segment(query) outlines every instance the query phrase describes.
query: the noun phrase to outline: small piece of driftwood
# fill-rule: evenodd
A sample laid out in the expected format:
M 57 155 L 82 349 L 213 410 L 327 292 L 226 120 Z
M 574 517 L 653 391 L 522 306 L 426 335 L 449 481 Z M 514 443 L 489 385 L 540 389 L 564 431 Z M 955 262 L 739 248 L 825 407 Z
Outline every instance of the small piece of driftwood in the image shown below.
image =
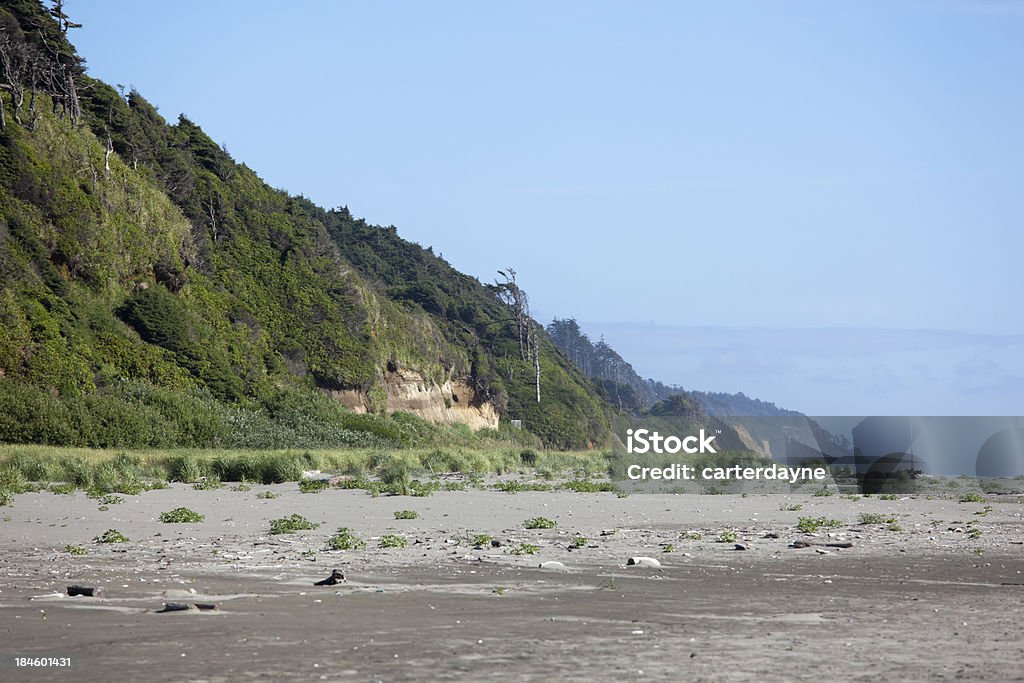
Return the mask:
M 853 542 L 816 542 L 802 541 L 798 540 L 793 542 L 791 545 L 792 548 L 807 548 L 817 546 L 839 548 L 853 548 Z

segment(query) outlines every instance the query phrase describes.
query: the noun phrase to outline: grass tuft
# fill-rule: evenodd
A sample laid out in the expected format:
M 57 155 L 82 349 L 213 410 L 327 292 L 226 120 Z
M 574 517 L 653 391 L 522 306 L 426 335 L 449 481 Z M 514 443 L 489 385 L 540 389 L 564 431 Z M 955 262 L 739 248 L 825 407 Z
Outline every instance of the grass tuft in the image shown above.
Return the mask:
M 95 542 L 108 544 L 119 543 L 126 543 L 130 540 L 120 532 L 113 529 L 109 529 L 101 535 L 94 538 Z
M 557 522 L 553 520 L 543 517 L 538 517 L 525 520 L 523 523 L 524 529 L 551 529 L 557 527 Z
M 299 492 L 307 494 L 312 494 L 319 493 L 327 489 L 329 485 L 326 481 L 320 480 L 303 480 L 299 482 Z
M 330 550 L 359 550 L 365 548 L 366 543 L 353 534 L 348 527 L 341 527 L 337 533 L 329 538 L 327 542 L 327 548 Z
M 301 515 L 293 513 L 287 517 L 270 520 L 270 535 L 290 534 L 297 531 L 317 529 L 321 524 L 311 522 Z
M 179 507 L 169 511 L 160 513 L 159 518 L 162 523 L 200 523 L 206 520 L 204 516 L 186 507 Z
M 407 547 L 408 542 L 406 538 L 402 536 L 392 534 L 388 534 L 381 537 L 378 544 L 378 547 L 383 548 L 403 548 Z
M 540 551 L 538 545 L 522 543 L 513 547 L 509 551 L 510 554 L 515 555 L 533 555 Z
M 802 532 L 807 533 L 813 533 L 817 531 L 821 528 L 834 528 L 843 526 L 842 522 L 838 520 L 830 519 L 826 517 L 799 517 L 797 524 L 797 529 Z

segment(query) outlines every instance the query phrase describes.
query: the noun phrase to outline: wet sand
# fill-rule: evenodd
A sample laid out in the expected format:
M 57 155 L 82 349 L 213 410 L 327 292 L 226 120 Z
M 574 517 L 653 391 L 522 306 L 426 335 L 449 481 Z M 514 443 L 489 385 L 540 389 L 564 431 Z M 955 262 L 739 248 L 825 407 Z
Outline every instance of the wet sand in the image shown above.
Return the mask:
M 371 497 L 361 490 L 334 490 L 302 495 L 294 484 L 201 492 L 180 484 L 130 497 L 104 511 L 84 494 L 24 493 L 0 512 L 0 680 L 225 681 L 256 679 L 335 680 L 621 680 L 625 678 L 746 681 L 782 680 L 1018 680 L 1024 676 L 1024 507 L 1017 496 L 994 498 L 985 504 L 917 496 L 894 500 L 793 495 L 633 495 L 622 499 L 611 493 L 454 491 L 424 497 Z M 268 520 L 295 512 L 323 525 L 315 530 L 271 537 Z M 368 542 L 362 551 L 324 551 L 325 540 L 343 525 Z M 161 524 L 158 513 L 184 505 L 207 516 L 201 524 Z M 794 528 L 801 516 L 828 517 L 844 524 L 808 535 Z M 16 667 L 14 657 L 70 657 L 68 668 Z M 167 602 L 216 604 L 216 611 L 158 612 Z M 899 529 L 858 523 L 859 514 L 895 515 Z M 103 587 L 102 597 L 66 597 L 66 586 L 74 584 Z M 111 527 L 128 536 L 128 544 L 98 544 L 91 540 Z M 375 547 L 381 534 L 402 534 L 410 544 L 403 549 Z M 540 515 L 559 522 L 556 529 L 524 530 L 522 521 Z M 625 566 L 629 556 L 659 559 L 662 569 Z M 348 580 L 335 586 L 313 586 L 338 568 Z M 469 545 L 475 534 L 491 534 L 501 547 Z M 790 547 L 793 542 L 854 544 L 852 548 Z M 540 547 L 536 555 L 513 555 L 507 551 L 524 543 Z M 715 540 L 729 529 L 748 550 Z M 419 519 L 395 520 L 396 510 L 416 510 Z M 66 553 L 67 544 L 88 548 L 85 557 Z M 588 538 L 584 548 L 569 549 L 578 534 Z M 281 495 L 272 501 L 255 498 L 268 489 Z M 564 570 L 539 568 L 548 561 L 562 562 Z M 681 538 L 683 532 L 700 532 L 700 541 Z M 781 511 L 783 504 L 804 506 L 800 511 Z

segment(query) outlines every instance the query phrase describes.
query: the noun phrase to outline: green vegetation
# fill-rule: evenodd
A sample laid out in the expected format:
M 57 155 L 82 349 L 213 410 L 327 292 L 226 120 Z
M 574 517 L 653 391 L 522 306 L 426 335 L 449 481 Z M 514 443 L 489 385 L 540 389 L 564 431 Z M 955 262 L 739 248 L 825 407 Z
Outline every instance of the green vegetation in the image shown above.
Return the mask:
M 179 507 L 169 511 L 160 513 L 159 518 L 162 523 L 200 523 L 206 520 L 204 516 L 186 507 Z
M 577 536 L 570 542 L 570 547 L 579 549 L 587 546 L 588 540 L 585 536 Z
M 553 520 L 543 517 L 538 517 L 525 520 L 523 523 L 524 529 L 551 529 L 557 527 L 557 522 Z
M 341 527 L 338 532 L 329 538 L 327 542 L 327 548 L 330 550 L 359 550 L 365 548 L 366 543 L 353 534 L 348 527 Z
M 417 519 L 419 516 L 418 512 L 411 510 L 402 510 L 394 512 L 394 518 L 397 520 L 406 520 Z
M 312 530 L 318 528 L 321 524 L 311 522 L 301 515 L 293 513 L 287 517 L 270 520 L 270 529 L 269 533 L 273 535 L 288 534 L 304 530 Z
M 679 535 L 680 540 L 684 540 L 697 541 L 701 540 L 702 536 L 700 532 L 694 531 L 688 531 L 682 532 Z
M 552 484 L 533 482 L 526 482 L 515 480 L 508 480 L 494 484 L 494 489 L 508 493 L 518 493 L 528 491 L 551 491 L 555 489 Z
M 490 546 L 493 539 L 492 535 L 486 534 L 477 534 L 472 538 L 471 543 L 472 546 Z
M 94 538 L 94 542 L 107 544 L 126 543 L 130 540 L 120 532 L 113 529 L 109 529 L 101 535 Z
M 674 544 L 670 543 L 668 543 L 663 546 L 663 553 L 670 553 L 675 552 L 675 548 Z
M 20 469 L 8 465 L 0 470 L 0 490 L 6 490 L 12 494 L 30 492 L 33 488 L 30 481 Z
M 81 546 L 69 544 L 64 547 L 64 551 L 68 553 L 77 556 L 83 556 L 88 555 L 88 550 Z
M 509 554 L 516 555 L 532 555 L 539 552 L 539 546 L 534 544 L 521 543 L 509 549 Z
M 275 493 L 271 491 L 264 491 L 256 494 L 256 499 L 264 499 L 268 500 L 271 499 L 275 499 L 279 497 L 279 494 Z
M 960 503 L 983 503 L 987 501 L 984 496 L 977 493 L 969 493 L 961 496 L 959 500 Z
M 799 517 L 797 524 L 797 529 L 802 532 L 807 533 L 813 533 L 817 531 L 821 528 L 834 528 L 843 526 L 842 522 L 838 520 L 830 519 L 826 517 Z
M 378 544 L 378 547 L 383 548 L 406 548 L 408 543 L 406 538 L 398 535 L 389 534 L 381 537 Z
M 410 448 L 388 452 L 375 449 L 305 450 L 268 451 L 248 450 L 148 450 L 134 451 L 0 445 L 0 487 L 17 493 L 55 482 L 70 491 L 72 486 L 89 491 L 133 495 L 146 490 L 166 487 L 166 481 L 200 484 L 200 488 L 218 487 L 226 481 L 269 484 L 301 480 L 303 471 L 312 470 L 359 473 L 357 477 L 337 484 L 343 488 L 360 488 L 377 495 L 383 494 L 425 496 L 442 489 L 440 482 L 423 482 L 413 478 L 426 473 L 428 463 L 437 463 L 438 449 Z M 452 470 L 467 473 L 466 482 L 479 487 L 483 481 L 478 472 L 504 472 L 520 467 L 519 450 L 501 448 L 493 450 L 460 449 L 445 456 Z M 594 451 L 578 452 L 540 452 L 537 457 L 539 463 L 562 471 L 599 472 L 608 466 L 607 453 Z M 447 490 L 464 488 L 463 482 L 449 482 L 443 487 Z
M 580 479 L 576 479 L 564 483 L 561 488 L 581 493 L 612 492 L 616 490 L 614 485 L 610 482 L 604 481 L 596 481 Z
M 98 502 L 101 506 L 106 506 L 120 504 L 124 502 L 124 498 L 120 496 L 111 494 L 105 494 L 101 495 L 95 496 Z
M 720 543 L 735 543 L 738 539 L 738 535 L 736 531 L 732 530 L 725 530 L 720 532 L 716 540 Z
M 895 524 L 897 521 L 896 517 L 879 513 L 864 513 L 859 516 L 859 524 L 868 525 Z
M 457 271 L 431 250 L 400 238 L 395 228 L 370 225 L 341 208 L 330 211 L 266 185 L 250 168 L 237 162 L 185 115 L 169 123 L 135 89 L 125 95 L 85 74 L 57 21 L 37 2 L 28 0 L 4 5 L 5 34 L 37 59 L 32 69 L 12 74 L 15 86 L 33 89 L 31 120 L 9 117 L 0 139 L 0 370 L 0 442 L 107 448 L 333 448 L 348 447 L 393 448 L 419 445 L 580 447 L 607 440 L 611 406 L 535 324 L 542 402 L 535 399 L 533 360 L 520 352 L 519 332 L 499 289 Z M 480 430 L 435 425 L 407 416 L 384 414 L 389 378 L 401 370 L 417 373 L 435 387 L 453 378 L 508 417 L 522 419 L 525 429 Z M 57 116 L 70 102 L 61 89 L 35 87 L 30 75 L 52 67 L 75 86 L 82 116 Z M 374 414 L 349 412 L 320 391 L 351 390 Z
M 802 504 L 793 503 L 781 504 L 778 510 L 783 511 L 800 511 L 804 508 Z
M 815 491 L 813 495 L 816 497 L 828 497 L 833 495 L 833 492 L 828 489 L 823 487 Z
M 302 493 L 319 493 L 329 488 L 328 482 L 320 480 L 303 480 L 299 482 L 299 491 Z
M 899 496 L 897 494 L 889 493 L 881 494 L 878 497 L 879 500 L 893 501 L 899 499 Z

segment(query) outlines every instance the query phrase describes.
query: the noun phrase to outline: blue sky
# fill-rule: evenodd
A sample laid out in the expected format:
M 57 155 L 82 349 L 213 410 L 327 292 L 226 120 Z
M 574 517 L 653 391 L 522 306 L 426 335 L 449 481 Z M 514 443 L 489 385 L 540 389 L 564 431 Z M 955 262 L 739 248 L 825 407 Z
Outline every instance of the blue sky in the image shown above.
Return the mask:
M 611 3 L 313 3 L 72 1 L 68 12 L 85 26 L 72 37 L 95 77 L 137 88 L 172 121 L 182 111 L 271 184 L 399 229 L 400 234 L 440 252 L 457 267 L 488 281 L 499 267 L 515 267 L 540 319 L 574 316 L 594 335 L 604 334 L 644 374 L 702 389 L 742 390 L 743 363 L 737 377 L 697 373 L 682 352 L 657 356 L 632 330 L 655 321 L 671 340 L 679 327 L 771 330 L 804 329 L 811 338 L 833 328 L 935 330 L 995 336 L 1020 352 L 1023 246 L 1024 112 L 1024 3 L 998 1 Z M 763 397 L 816 413 L 822 388 L 782 373 Z M 977 356 L 1013 376 L 1019 369 L 968 344 L 933 365 L 936 377 Z M 946 415 L 993 403 L 1024 410 L 1024 390 L 1014 398 L 947 404 Z M 777 335 L 765 334 L 762 352 L 773 358 L 785 351 Z M 886 358 L 889 371 L 910 373 L 899 357 Z M 906 390 L 909 398 L 929 390 L 920 382 Z M 917 412 L 911 400 L 892 412 Z M 837 377 L 849 357 L 835 359 Z

